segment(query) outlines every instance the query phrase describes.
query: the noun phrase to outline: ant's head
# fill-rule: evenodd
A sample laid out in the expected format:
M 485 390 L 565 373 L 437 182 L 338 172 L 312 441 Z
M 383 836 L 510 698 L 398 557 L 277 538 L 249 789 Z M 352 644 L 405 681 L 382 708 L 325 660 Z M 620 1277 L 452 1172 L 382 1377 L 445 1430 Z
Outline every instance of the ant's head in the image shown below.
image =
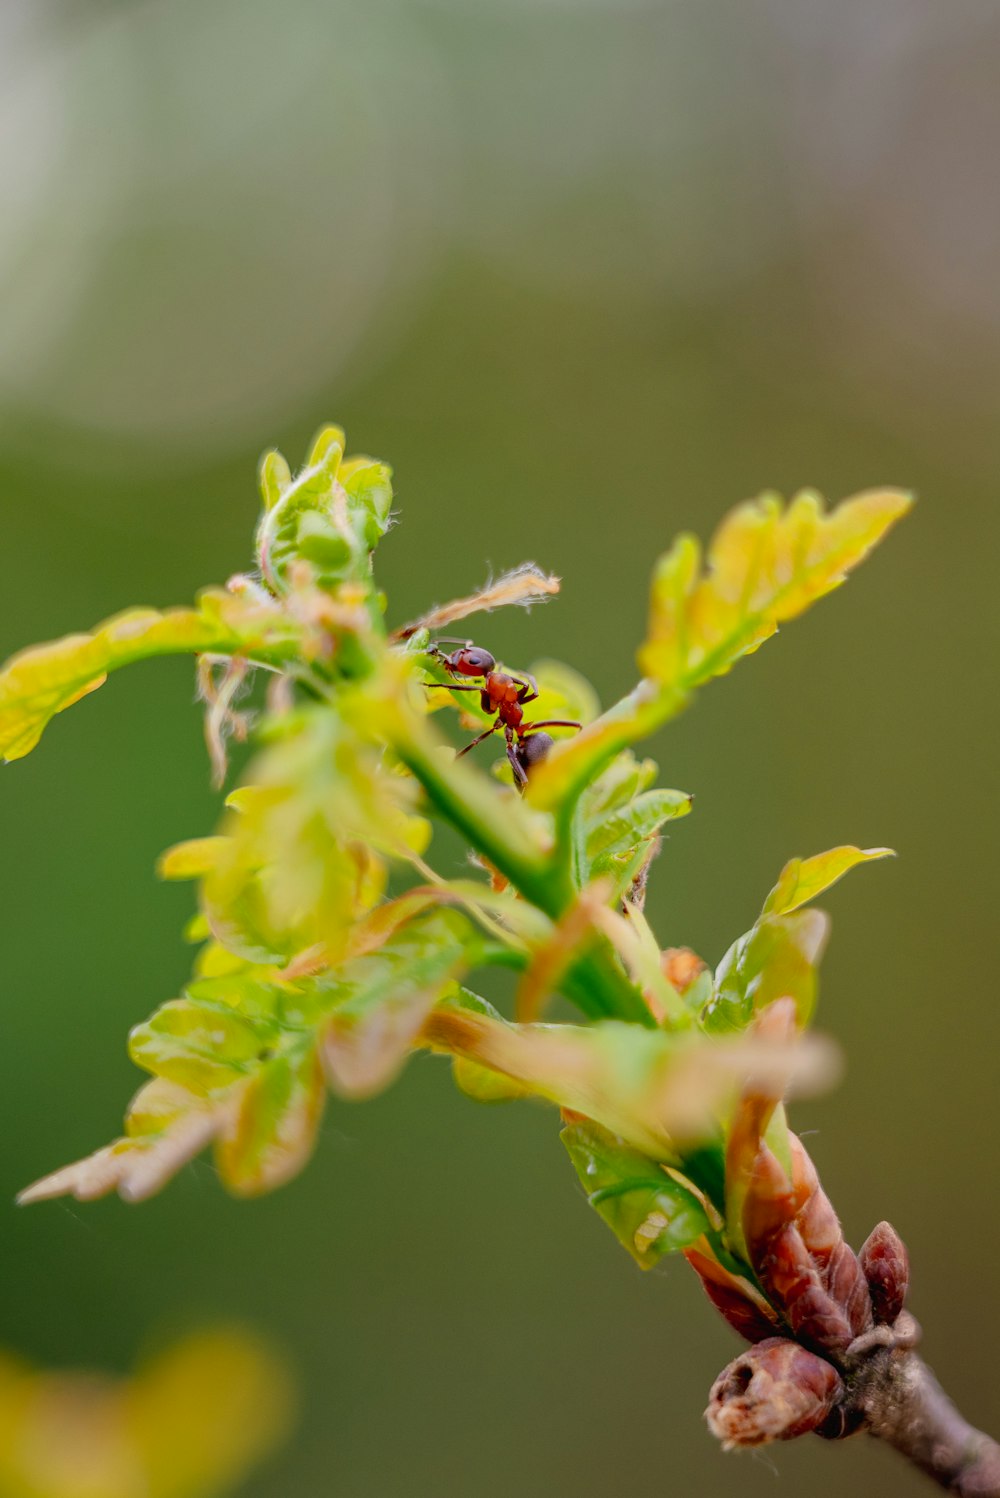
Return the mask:
M 446 669 L 456 674 L 481 677 L 495 670 L 496 662 L 491 653 L 482 648 L 466 643 L 449 655 L 441 651 L 440 645 L 436 643 L 430 651 L 439 657 Z

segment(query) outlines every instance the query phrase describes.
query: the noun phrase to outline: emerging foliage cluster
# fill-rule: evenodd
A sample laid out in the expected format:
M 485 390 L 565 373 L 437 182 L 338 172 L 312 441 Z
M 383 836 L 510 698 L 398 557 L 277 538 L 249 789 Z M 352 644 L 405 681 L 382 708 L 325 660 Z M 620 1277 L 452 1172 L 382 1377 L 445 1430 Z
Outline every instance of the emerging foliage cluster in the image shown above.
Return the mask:
M 592 1204 L 642 1267 L 683 1249 L 706 1280 L 769 1312 L 743 1236 L 748 1171 L 763 1140 L 788 1171 L 793 1150 L 780 1101 L 790 1085 L 817 1086 L 830 1070 L 828 1049 L 802 1033 L 812 1014 L 827 919 L 809 903 L 849 869 L 888 850 L 841 847 L 785 866 L 752 929 L 737 939 L 714 971 L 687 949 L 662 950 L 642 911 L 646 882 L 663 824 L 690 811 L 690 796 L 654 786 L 656 766 L 633 747 L 683 709 L 696 689 L 760 646 L 781 624 L 839 585 L 910 503 L 899 491 L 866 492 L 828 511 L 815 494 L 763 498 L 732 511 L 705 553 L 684 535 L 655 564 L 638 685 L 602 714 L 588 685 L 566 666 L 542 662 L 534 718 L 580 718 L 583 731 L 559 737 L 518 795 L 504 763 L 492 776 L 455 755 L 435 726 L 452 709 L 468 729 L 490 720 L 452 692 L 433 636 L 474 612 L 541 599 L 558 585 L 529 566 L 392 632 L 371 558 L 391 519 L 390 469 L 367 458 L 345 459 L 343 432 L 326 428 L 296 477 L 276 452 L 264 457 L 254 570 L 202 595 L 193 609 L 128 611 L 89 633 L 20 653 L 0 673 L 0 753 L 13 760 L 31 751 L 52 717 L 101 685 L 110 670 L 150 655 L 187 651 L 196 656 L 215 771 L 225 774 L 225 738 L 248 730 L 236 703 L 250 672 L 267 673 L 266 708 L 254 730 L 257 753 L 214 835 L 182 843 L 162 856 L 163 877 L 198 881 L 198 911 L 187 933 L 199 945 L 189 986 L 131 1033 L 131 1057 L 150 1077 L 129 1106 L 122 1138 L 29 1188 L 21 1199 L 151 1196 L 191 1157 L 211 1145 L 223 1184 L 241 1196 L 270 1191 L 301 1171 L 311 1153 L 327 1095 L 362 1099 L 389 1086 L 416 1047 L 450 1055 L 457 1085 L 476 1100 L 540 1097 L 563 1110 L 563 1140 Z M 446 878 L 433 867 L 435 828 L 457 829 L 474 855 L 467 878 Z M 475 992 L 476 973 L 499 967 L 512 974 L 512 1005 L 506 1017 Z M 548 1023 L 544 1009 L 556 993 L 577 1007 L 578 1023 Z

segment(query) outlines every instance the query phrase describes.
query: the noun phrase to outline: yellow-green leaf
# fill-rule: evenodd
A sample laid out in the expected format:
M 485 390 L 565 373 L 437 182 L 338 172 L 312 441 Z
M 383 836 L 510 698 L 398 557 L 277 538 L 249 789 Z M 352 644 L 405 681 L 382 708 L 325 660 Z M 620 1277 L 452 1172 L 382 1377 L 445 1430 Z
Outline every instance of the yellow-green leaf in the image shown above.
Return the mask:
M 895 856 L 894 850 L 882 847 L 862 849 L 849 845 L 844 845 L 806 859 L 792 859 L 785 865 L 763 908 L 763 914 L 781 914 L 790 912 L 809 902 L 840 879 L 849 871 L 860 864 Z
M 295 653 L 301 632 L 300 627 L 274 605 L 258 599 L 210 591 L 202 595 L 197 608 L 168 610 L 132 609 L 110 619 L 88 634 L 78 634 L 28 649 L 10 658 L 0 673 L 0 756 L 9 761 L 23 757 L 34 748 L 51 718 L 102 685 L 109 671 L 148 657 L 180 653 L 238 655 L 267 664 L 281 664 Z
M 298 1175 L 312 1154 L 325 1100 L 325 1087 L 315 1045 L 309 1044 L 296 1053 L 277 1054 L 268 1064 L 260 1066 L 238 1092 L 235 1109 L 229 1113 L 216 1145 L 216 1161 L 224 1184 L 236 1195 L 253 1196 L 275 1189 Z
M 534 773 L 525 798 L 532 804 L 556 812 L 561 836 L 565 839 L 572 806 L 593 778 L 619 752 L 648 735 L 684 708 L 694 690 L 709 679 L 728 672 L 738 658 L 757 649 L 779 626 L 844 581 L 853 568 L 911 506 L 911 496 L 889 489 L 863 493 L 826 512 L 817 494 L 802 492 L 787 507 L 773 494 L 738 507 L 723 521 L 710 546 L 705 567 L 698 539 L 683 533 L 657 564 L 653 576 L 647 637 L 637 656 L 644 680 L 569 741 L 558 743 Z
M 167 1347 L 126 1380 L 88 1369 L 37 1370 L 6 1355 L 0 1356 L 0 1490 L 6 1498 L 165 1498 L 224 1498 L 286 1434 L 292 1413 L 293 1393 L 286 1368 L 273 1352 L 249 1332 L 234 1328 L 202 1329 Z
M 737 658 L 757 648 L 784 621 L 804 611 L 812 603 L 839 585 L 912 503 L 909 495 L 892 489 L 862 493 L 826 512 L 818 494 L 803 491 L 785 507 L 777 496 L 768 495 L 734 509 L 719 528 L 709 548 L 706 567 L 702 571 L 699 545 L 692 537 L 683 536 L 658 564 L 653 580 L 648 635 L 638 657 L 644 674 L 663 685 L 688 691 L 705 680 L 728 671 Z
M 209 836 L 190 840 L 175 845 L 163 853 L 158 861 L 157 870 L 162 879 L 180 881 L 203 877 L 215 867 L 228 839 L 220 836 Z

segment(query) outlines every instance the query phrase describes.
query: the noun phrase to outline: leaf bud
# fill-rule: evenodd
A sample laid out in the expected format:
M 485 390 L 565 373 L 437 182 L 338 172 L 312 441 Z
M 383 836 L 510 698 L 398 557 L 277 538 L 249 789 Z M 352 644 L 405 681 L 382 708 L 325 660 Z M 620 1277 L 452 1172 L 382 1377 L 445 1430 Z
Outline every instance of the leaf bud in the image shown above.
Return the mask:
M 881 1323 L 893 1323 L 902 1311 L 909 1282 L 909 1262 L 907 1249 L 895 1229 L 884 1220 L 875 1227 L 860 1251 L 860 1262 L 867 1281 L 876 1320 Z
M 842 1381 L 834 1366 L 792 1341 L 774 1337 L 747 1350 L 725 1368 L 712 1387 L 706 1419 L 710 1429 L 726 1449 L 758 1446 L 780 1440 L 788 1440 L 817 1429 L 826 1422 L 845 1391 Z

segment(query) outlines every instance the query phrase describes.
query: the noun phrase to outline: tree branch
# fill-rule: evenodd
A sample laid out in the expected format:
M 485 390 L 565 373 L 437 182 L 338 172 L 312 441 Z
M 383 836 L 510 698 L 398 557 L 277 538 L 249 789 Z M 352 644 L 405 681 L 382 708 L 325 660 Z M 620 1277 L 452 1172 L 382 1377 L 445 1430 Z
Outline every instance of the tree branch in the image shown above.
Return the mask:
M 970 1425 L 951 1402 L 926 1364 L 913 1351 L 879 1348 L 870 1355 L 849 1387 L 848 1401 L 862 1417 L 863 1428 L 894 1447 L 947 1491 L 966 1498 L 1000 1498 L 1000 1445 Z
M 965 1421 L 913 1347 L 920 1331 L 912 1317 L 904 1311 L 893 1328 L 882 1326 L 865 1335 L 843 1358 L 824 1357 L 783 1336 L 766 1339 L 747 1349 L 722 1372 L 713 1387 L 707 1415 L 709 1426 L 727 1448 L 751 1447 L 813 1431 L 827 1439 L 841 1439 L 863 1430 L 888 1443 L 945 1490 L 962 1498 L 1000 1498 L 1000 1445 Z

